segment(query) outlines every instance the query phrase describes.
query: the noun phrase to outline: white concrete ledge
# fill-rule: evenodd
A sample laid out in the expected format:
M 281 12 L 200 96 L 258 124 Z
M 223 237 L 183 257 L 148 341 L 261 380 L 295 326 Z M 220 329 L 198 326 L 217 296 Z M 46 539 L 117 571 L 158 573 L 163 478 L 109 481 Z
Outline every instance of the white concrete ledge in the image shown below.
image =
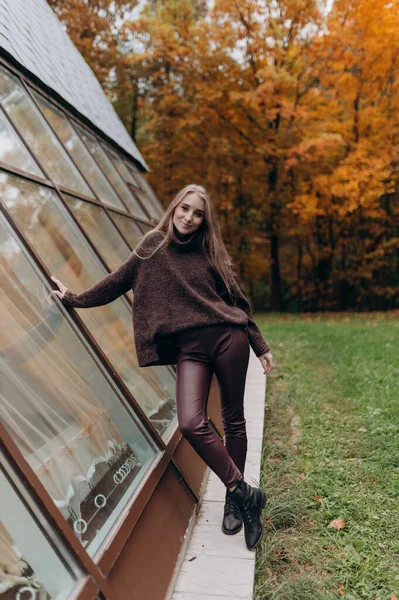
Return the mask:
M 255 559 L 255 552 L 251 552 L 246 549 L 243 530 L 235 536 L 226 536 L 221 530 L 225 493 L 224 485 L 213 472 L 209 470 L 209 476 L 200 504 L 198 516 L 190 530 L 191 534 L 186 543 L 186 553 L 179 561 L 180 569 L 175 575 L 173 588 L 167 596 L 170 600 L 252 600 L 253 594 Z M 245 472 L 245 480 L 251 484 L 259 483 L 264 417 L 266 379 L 259 361 L 251 350 L 244 401 L 248 440 L 248 451 Z

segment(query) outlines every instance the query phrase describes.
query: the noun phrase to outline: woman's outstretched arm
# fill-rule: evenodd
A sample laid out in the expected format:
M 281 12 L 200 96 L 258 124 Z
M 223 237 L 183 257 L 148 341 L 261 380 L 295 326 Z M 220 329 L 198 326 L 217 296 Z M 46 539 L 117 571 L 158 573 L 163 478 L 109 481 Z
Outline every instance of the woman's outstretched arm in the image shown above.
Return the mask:
M 98 306 L 105 305 L 113 301 L 131 289 L 133 286 L 137 267 L 140 260 L 133 251 L 128 259 L 114 271 L 106 276 L 99 282 L 94 285 L 84 292 L 77 294 L 70 292 L 59 280 L 52 276 L 52 280 L 58 285 L 59 291 L 55 289 L 52 293 L 60 298 L 64 305 L 79 308 L 88 308 Z

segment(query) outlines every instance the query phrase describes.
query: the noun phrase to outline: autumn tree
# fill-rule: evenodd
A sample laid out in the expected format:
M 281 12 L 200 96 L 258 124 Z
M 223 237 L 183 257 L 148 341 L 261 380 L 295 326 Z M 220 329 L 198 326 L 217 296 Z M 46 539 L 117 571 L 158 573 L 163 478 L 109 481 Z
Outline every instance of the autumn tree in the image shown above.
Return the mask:
M 313 295 L 327 307 L 345 308 L 352 296 L 351 304 L 385 309 L 390 304 L 364 301 L 378 296 L 394 299 L 397 292 L 398 206 L 396 192 L 398 180 L 398 121 L 399 15 L 397 2 L 386 4 L 363 0 L 355 2 L 336 2 L 326 22 L 327 33 L 315 42 L 311 50 L 311 61 L 324 65 L 319 77 L 318 94 L 322 101 L 318 103 L 318 111 L 324 125 L 322 139 L 308 138 L 294 150 L 288 161 L 297 185 L 297 193 L 291 207 L 305 236 L 314 284 Z
M 74 44 L 91 68 L 99 81 L 105 88 L 109 87 L 112 81 L 112 77 L 117 67 L 123 59 L 121 48 L 122 41 L 121 36 L 123 21 L 137 4 L 137 0 L 46 0 L 61 21 L 65 24 L 66 30 Z

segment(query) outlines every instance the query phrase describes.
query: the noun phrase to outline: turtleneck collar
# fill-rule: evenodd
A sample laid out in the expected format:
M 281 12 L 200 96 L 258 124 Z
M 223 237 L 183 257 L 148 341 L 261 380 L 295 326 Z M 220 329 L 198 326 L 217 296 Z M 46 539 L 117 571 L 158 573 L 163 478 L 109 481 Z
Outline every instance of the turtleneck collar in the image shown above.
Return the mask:
M 180 233 L 173 224 L 173 234 L 171 244 L 175 249 L 181 252 L 188 252 L 193 250 L 198 247 L 198 244 L 200 236 L 198 235 L 199 229 L 192 233 L 184 234 Z

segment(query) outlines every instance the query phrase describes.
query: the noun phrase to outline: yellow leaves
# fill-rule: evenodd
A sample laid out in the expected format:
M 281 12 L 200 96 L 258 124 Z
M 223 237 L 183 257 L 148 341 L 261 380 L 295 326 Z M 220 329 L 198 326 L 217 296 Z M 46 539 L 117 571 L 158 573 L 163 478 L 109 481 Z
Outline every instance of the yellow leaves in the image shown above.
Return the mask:
M 340 518 L 332 520 L 329 524 L 328 527 L 328 528 L 332 528 L 337 530 L 338 531 L 339 531 L 345 528 L 346 524 L 344 520 Z

